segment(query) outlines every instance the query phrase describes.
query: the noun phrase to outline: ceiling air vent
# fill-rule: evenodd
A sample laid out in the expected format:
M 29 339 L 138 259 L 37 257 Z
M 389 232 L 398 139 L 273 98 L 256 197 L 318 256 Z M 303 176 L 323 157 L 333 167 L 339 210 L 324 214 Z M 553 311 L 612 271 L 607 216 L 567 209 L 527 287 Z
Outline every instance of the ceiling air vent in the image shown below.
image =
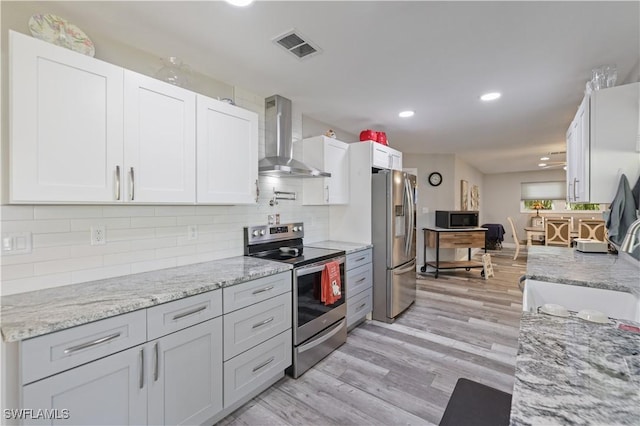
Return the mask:
M 307 40 L 296 30 L 291 30 L 273 39 L 273 42 L 290 52 L 300 59 L 315 55 L 322 51 L 313 43 Z

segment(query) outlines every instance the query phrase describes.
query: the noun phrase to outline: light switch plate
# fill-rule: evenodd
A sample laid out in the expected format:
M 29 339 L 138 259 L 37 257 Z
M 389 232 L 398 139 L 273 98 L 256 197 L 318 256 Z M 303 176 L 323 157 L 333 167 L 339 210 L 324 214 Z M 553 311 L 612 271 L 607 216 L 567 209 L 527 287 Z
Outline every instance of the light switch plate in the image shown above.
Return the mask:
M 8 255 L 27 254 L 32 252 L 32 236 L 31 232 L 15 232 L 13 233 L 3 233 L 1 239 L 1 249 L 3 255 Z

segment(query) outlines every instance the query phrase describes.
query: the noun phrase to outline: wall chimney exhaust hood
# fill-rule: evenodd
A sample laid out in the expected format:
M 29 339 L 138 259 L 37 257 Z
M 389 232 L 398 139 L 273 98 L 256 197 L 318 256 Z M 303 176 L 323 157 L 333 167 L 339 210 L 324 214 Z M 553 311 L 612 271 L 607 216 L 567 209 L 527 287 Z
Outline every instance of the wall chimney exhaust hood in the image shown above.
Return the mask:
M 259 161 L 259 174 L 263 176 L 288 177 L 330 177 L 330 174 L 308 166 L 301 162 L 293 159 L 292 120 L 292 105 L 290 100 L 277 94 L 265 99 L 265 151 L 266 157 Z

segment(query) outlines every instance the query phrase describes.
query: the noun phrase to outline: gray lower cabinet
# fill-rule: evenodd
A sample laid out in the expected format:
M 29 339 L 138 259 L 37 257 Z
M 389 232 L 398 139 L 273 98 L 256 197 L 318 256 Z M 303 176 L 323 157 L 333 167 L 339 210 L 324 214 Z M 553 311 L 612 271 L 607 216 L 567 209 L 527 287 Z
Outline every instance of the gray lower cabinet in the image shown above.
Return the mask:
M 53 410 L 37 418 L 25 419 L 22 424 L 62 424 L 69 425 L 114 424 L 156 425 L 213 424 L 277 381 L 291 364 L 291 272 L 286 272 L 213 291 L 26 340 L 19 344 L 19 360 L 22 409 L 33 409 L 35 417 L 38 409 Z M 225 310 L 223 315 L 223 297 L 227 297 Z
M 150 342 L 106 357 L 25 386 L 23 390 L 24 408 L 55 409 L 64 424 L 86 425 L 99 424 L 121 425 L 128 424 L 176 425 L 189 424 L 202 424 L 222 410 L 222 319 L 218 317 Z M 37 420 L 26 424 L 51 424 L 51 421 Z
M 222 331 L 222 319 L 218 317 L 161 338 L 148 344 L 146 368 L 146 380 L 148 384 L 148 424 L 157 425 L 185 425 L 202 424 L 222 410 L 223 406 L 222 383 L 222 346 L 220 342 Z
M 366 318 L 367 314 L 372 311 L 372 290 L 373 278 L 372 255 L 372 249 L 369 248 L 348 254 L 346 258 L 346 269 L 345 274 L 346 278 L 347 328 L 350 330 L 354 328 Z
M 284 376 L 284 370 L 290 366 L 292 361 L 292 308 L 291 273 L 287 272 L 240 285 L 223 288 L 224 309 L 223 322 L 224 346 L 224 415 L 228 414 L 272 384 Z
M 89 425 L 97 423 L 115 425 L 135 424 L 142 425 L 147 423 L 147 386 L 140 386 L 144 378 L 141 371 L 145 354 L 142 346 L 138 346 L 92 362 L 36 382 L 23 387 L 23 408 L 37 410 L 50 410 L 58 418 L 56 422 L 42 418 L 25 419 L 24 424 L 58 424 Z

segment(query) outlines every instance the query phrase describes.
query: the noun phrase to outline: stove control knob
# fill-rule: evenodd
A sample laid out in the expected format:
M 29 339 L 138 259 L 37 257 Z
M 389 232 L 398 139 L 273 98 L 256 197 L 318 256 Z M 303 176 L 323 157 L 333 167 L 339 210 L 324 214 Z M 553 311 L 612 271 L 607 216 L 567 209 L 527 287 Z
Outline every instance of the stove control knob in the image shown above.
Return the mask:
M 297 229 L 301 232 L 303 231 L 303 227 L 301 226 Z
M 254 230 L 252 233 L 253 236 L 256 237 L 259 235 L 259 231 L 258 230 Z
M 293 227 L 293 232 L 298 232 L 298 227 L 296 226 Z
M 266 232 L 263 228 L 261 231 L 260 229 L 260 235 L 263 236 L 267 233 Z

